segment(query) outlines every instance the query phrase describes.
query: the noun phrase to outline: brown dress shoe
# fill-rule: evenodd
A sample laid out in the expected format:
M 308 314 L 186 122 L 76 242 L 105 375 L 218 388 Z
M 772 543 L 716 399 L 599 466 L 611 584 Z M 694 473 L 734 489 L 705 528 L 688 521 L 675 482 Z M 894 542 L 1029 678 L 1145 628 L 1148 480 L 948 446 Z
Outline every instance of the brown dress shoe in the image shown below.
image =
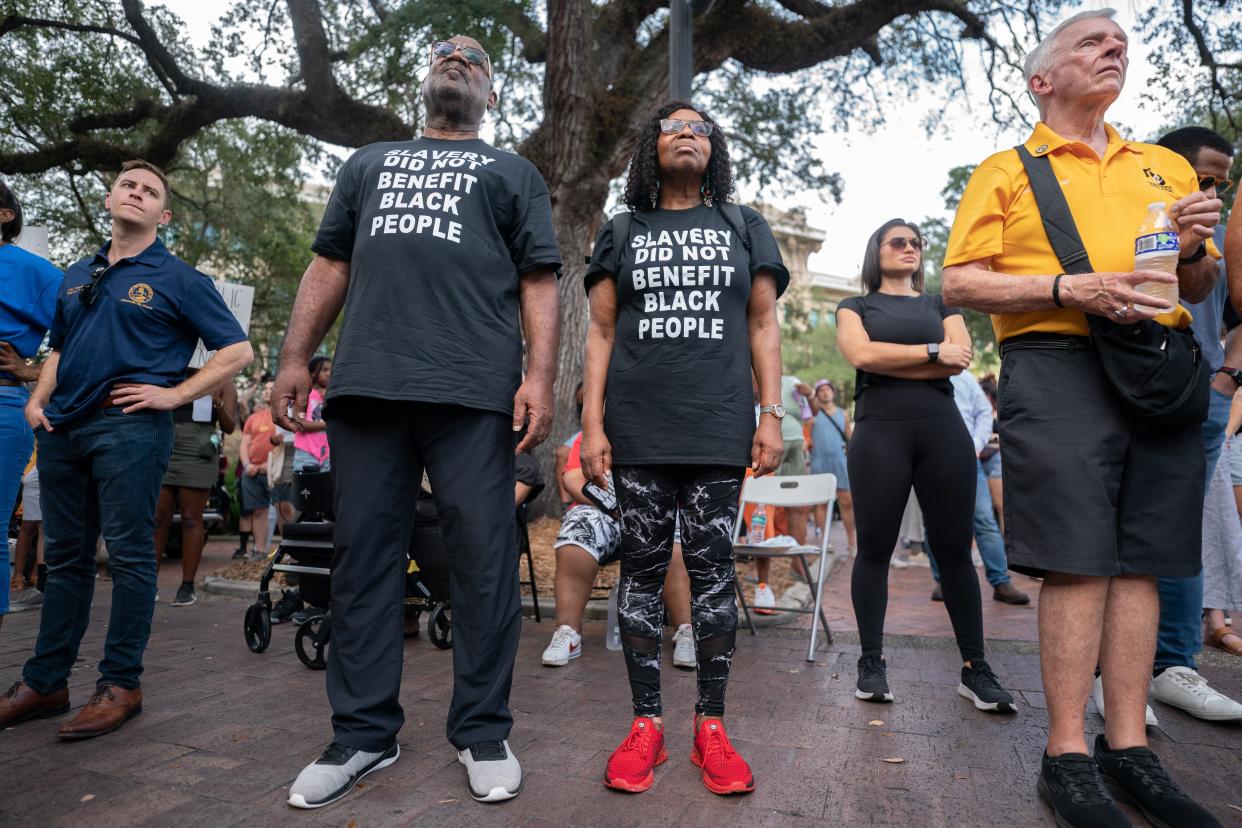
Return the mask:
M 39 694 L 21 681 L 17 681 L 0 698 L 0 729 L 36 718 L 48 718 L 60 715 L 69 710 L 69 699 L 67 687 L 48 695 Z
M 60 740 L 77 740 L 95 737 L 117 730 L 129 719 L 141 713 L 142 692 L 140 688 L 128 690 L 113 684 L 106 683 L 99 686 L 91 699 L 73 720 L 61 726 L 56 735 Z
M 1016 605 L 1024 605 L 1030 602 L 1029 596 L 1025 593 L 1019 590 L 1010 582 L 1006 582 L 995 587 L 993 595 L 994 600 Z

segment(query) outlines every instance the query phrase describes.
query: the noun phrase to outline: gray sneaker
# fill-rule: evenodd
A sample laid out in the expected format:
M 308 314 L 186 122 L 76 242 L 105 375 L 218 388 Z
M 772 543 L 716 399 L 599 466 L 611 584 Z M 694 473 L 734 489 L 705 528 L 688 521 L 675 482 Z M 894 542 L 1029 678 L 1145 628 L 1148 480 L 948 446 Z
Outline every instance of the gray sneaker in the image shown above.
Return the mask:
M 44 599 L 43 593 L 33 587 L 27 587 L 13 596 L 10 602 L 9 612 L 12 613 L 20 612 L 39 608 L 42 604 Z
M 466 767 L 468 774 L 468 786 L 472 797 L 477 801 L 494 802 L 513 798 L 520 792 L 522 785 L 522 774 L 520 764 L 505 741 L 481 741 L 458 753 L 458 761 Z
M 312 809 L 325 806 L 348 794 L 365 775 L 393 764 L 399 756 L 399 745 L 395 744 L 383 753 L 365 752 L 332 742 L 318 760 L 304 768 L 290 787 L 288 805 L 303 809 Z

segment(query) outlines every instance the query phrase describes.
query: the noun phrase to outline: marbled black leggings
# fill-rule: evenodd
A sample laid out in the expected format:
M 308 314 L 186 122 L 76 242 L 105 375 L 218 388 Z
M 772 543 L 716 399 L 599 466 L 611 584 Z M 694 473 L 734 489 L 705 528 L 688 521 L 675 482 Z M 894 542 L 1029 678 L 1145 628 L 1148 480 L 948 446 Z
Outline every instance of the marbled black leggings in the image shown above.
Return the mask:
M 738 615 L 734 589 L 735 572 L 732 541 L 743 469 L 719 466 L 646 465 L 614 467 L 622 526 L 619 608 L 620 631 L 636 716 L 662 716 L 660 685 L 660 651 L 663 614 L 662 591 L 672 552 L 675 515 L 680 514 L 682 550 L 690 581 L 692 617 L 698 660 L 696 713 L 719 716 L 724 714 L 724 698 L 734 647 Z

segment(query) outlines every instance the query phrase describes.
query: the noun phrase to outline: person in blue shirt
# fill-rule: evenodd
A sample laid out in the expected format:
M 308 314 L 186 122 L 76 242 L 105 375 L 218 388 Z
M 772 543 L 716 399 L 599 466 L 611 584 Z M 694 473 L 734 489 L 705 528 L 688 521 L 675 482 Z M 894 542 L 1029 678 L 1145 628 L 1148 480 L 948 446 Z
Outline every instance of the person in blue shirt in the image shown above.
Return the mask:
M 59 289 L 49 339 L 51 351 L 25 409 L 26 421 L 36 430 L 48 576 L 36 647 L 21 676 L 0 699 L 0 729 L 29 719 L 56 716 L 69 710 L 67 681 L 89 622 L 95 581 L 95 546 L 101 533 L 108 547 L 114 591 L 99 680 L 91 701 L 56 733 L 63 740 L 83 739 L 113 731 L 141 710 L 140 675 L 154 607 L 157 568 L 153 538 L 155 503 L 171 454 L 173 428 L 171 410 L 216 388 L 251 362 L 253 353 L 247 337 L 208 278 L 169 253 L 157 236 L 158 227 L 169 222 L 168 185 L 162 170 L 146 161 L 126 161 L 105 202 L 112 218 L 112 237 L 94 256 L 70 266 Z M 187 366 L 199 339 L 215 353 L 195 376 L 186 379 Z
M 1013 585 L 1009 574 L 1003 537 L 993 510 L 985 472 L 981 461 L 976 459 L 976 490 L 973 522 L 975 542 L 984 565 L 986 577 L 993 590 L 994 600 L 1017 605 L 1029 604 L 1030 597 Z M 975 377 L 966 370 L 950 378 L 956 403 L 972 439 L 977 459 L 986 446 L 992 434 L 993 406 Z M 942 601 L 939 573 L 933 550 L 928 547 L 932 574 L 936 584 L 931 598 L 935 601 Z
M 20 202 L 5 183 L 0 180 L 0 515 L 6 525 L 14 506 L 23 473 L 33 447 L 33 435 L 22 413 L 29 396 L 25 384 L 38 378 L 38 367 L 26 363 L 34 355 L 51 324 L 61 272 L 49 262 L 18 247 L 13 243 L 21 234 L 23 219 Z M 9 567 L 8 546 L 0 543 L 0 622 L 9 610 Z

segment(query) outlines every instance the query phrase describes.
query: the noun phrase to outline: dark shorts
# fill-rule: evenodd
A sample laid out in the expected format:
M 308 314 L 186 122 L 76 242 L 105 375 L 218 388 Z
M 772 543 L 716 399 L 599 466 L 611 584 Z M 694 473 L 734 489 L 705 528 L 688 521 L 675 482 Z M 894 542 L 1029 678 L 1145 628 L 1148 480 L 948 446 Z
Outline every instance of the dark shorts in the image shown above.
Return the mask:
M 262 472 L 252 478 L 244 473 L 240 476 L 240 492 L 243 512 L 250 512 L 266 508 L 272 503 L 285 502 L 291 501 L 290 484 L 286 483 L 273 490 L 268 484 L 266 472 Z
M 1075 338 L 1075 347 L 1026 342 L 1004 344 L 998 394 L 1000 439 L 1004 454 L 1004 520 L 1009 569 L 1041 578 L 1047 571 L 1092 576 L 1135 575 L 1191 578 L 1201 571 L 1201 523 L 1204 495 L 1205 451 L 1199 423 L 1171 432 L 1150 435 L 1136 428 L 1135 419 L 1124 410 L 1104 374 L 1097 354 L 1085 338 Z

